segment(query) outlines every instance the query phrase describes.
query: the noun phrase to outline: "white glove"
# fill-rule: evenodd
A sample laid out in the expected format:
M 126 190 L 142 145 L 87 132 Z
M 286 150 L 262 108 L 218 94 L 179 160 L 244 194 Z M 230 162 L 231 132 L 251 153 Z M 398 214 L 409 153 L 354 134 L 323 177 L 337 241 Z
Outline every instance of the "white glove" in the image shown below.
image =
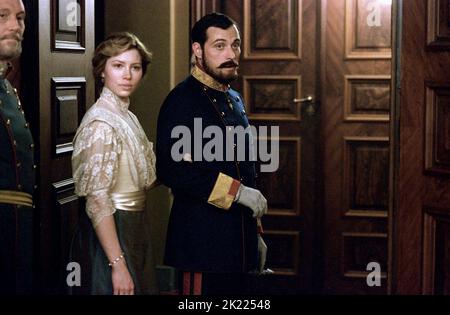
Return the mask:
M 254 189 L 249 187 L 247 187 L 241 184 L 235 199 L 236 202 L 245 206 L 249 208 L 253 211 L 253 217 L 258 218 L 262 217 L 267 211 L 267 201 L 259 190 Z

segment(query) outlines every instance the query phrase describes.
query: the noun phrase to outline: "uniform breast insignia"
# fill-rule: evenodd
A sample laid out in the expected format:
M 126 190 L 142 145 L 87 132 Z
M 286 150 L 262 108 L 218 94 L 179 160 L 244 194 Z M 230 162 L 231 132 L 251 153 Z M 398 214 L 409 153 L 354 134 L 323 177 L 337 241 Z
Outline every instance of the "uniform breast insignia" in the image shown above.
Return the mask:
M 232 102 L 228 95 L 226 95 L 227 102 L 230 109 L 231 110 L 233 111 L 234 109 L 233 103 Z

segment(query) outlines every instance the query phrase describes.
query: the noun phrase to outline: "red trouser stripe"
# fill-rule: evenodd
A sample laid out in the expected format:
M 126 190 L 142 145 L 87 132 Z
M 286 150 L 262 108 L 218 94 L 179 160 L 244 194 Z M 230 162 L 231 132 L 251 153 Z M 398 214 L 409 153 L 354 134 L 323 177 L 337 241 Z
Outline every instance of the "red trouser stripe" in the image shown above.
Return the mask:
M 190 272 L 184 272 L 183 275 L 183 295 L 190 295 Z
M 192 272 L 183 272 L 183 287 L 182 294 L 185 295 L 201 295 L 202 291 L 202 273 L 200 272 L 190 273 Z M 192 275 L 193 277 L 193 281 L 191 281 Z M 193 289 L 191 286 L 192 282 L 193 284 Z
M 193 295 L 201 295 L 202 291 L 202 273 L 198 272 L 194 273 L 194 290 Z

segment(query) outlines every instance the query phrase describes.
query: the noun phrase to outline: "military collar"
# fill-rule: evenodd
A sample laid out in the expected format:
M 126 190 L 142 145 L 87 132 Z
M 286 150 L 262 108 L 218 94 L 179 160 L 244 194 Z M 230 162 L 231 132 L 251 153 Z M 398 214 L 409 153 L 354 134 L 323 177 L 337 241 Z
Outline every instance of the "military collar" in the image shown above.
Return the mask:
M 0 79 L 5 79 L 8 74 L 10 71 L 12 67 L 12 64 L 9 62 L 5 62 L 7 63 L 0 62 Z
M 227 92 L 228 91 L 230 87 L 227 83 L 227 85 L 220 83 L 206 73 L 196 65 L 192 71 L 192 76 L 203 84 L 210 88 L 223 92 Z

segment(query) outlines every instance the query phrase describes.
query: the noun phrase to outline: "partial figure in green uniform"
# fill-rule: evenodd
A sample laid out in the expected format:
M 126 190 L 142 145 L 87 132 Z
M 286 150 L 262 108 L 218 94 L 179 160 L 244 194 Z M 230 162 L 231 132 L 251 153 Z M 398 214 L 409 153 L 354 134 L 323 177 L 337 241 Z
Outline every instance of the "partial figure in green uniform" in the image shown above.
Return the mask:
M 34 142 L 16 89 L 11 86 L 6 77 L 11 68 L 11 61 L 20 56 L 22 49 L 21 44 L 25 28 L 25 9 L 21 0 L 0 0 L 0 171 L 0 294 L 32 294 L 33 262 L 33 194 L 35 187 Z

